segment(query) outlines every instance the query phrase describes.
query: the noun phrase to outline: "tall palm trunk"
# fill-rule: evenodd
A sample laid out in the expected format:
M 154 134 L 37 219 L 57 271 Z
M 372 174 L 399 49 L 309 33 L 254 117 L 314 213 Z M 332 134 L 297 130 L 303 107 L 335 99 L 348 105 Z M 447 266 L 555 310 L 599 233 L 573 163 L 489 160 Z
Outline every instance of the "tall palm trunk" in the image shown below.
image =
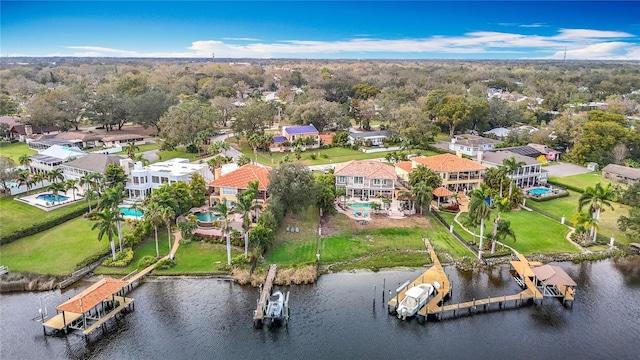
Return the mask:
M 494 254 L 497 241 L 496 237 L 497 231 L 498 222 L 500 221 L 500 213 L 499 211 L 498 215 L 494 221 L 492 237 L 491 255 L 492 254 Z
M 112 260 L 115 261 L 116 261 L 116 256 L 115 245 L 115 241 L 114 243 L 113 238 L 110 238 L 110 243 L 112 254 Z
M 231 265 L 231 246 L 230 237 L 230 233 L 227 229 L 226 234 L 226 243 L 227 251 L 228 265 Z
M 168 252 L 170 253 L 172 249 L 171 238 L 170 222 L 169 221 L 167 226 L 168 238 L 168 246 L 169 244 Z
M 160 256 L 159 251 L 158 234 L 158 229 L 157 225 L 154 225 L 155 234 L 155 238 L 156 256 L 158 259 Z
M 122 230 L 121 223 L 122 222 L 118 221 L 117 222 L 118 237 L 120 252 L 124 251 L 123 250 L 122 241 Z
M 244 235 L 245 245 L 245 258 L 249 257 L 248 256 L 248 231 L 245 231 Z
M 597 238 L 597 230 L 594 224 L 593 227 L 593 242 L 596 242 Z M 596 225 L 599 221 L 600 219 L 600 209 L 597 209 L 596 214 Z
M 480 230 L 480 236 L 479 247 L 478 258 L 481 259 L 482 255 L 483 244 L 484 228 L 484 219 L 485 218 L 481 219 Z

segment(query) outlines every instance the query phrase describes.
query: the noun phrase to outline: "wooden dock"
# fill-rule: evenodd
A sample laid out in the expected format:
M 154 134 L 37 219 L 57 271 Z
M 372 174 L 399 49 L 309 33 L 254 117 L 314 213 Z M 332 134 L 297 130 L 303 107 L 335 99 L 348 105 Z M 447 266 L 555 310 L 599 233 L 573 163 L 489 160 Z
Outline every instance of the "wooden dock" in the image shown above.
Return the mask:
M 101 318 L 90 326 L 83 330 L 83 335 L 87 335 L 89 334 L 107 321 L 115 316 L 122 311 L 127 307 L 134 302 L 134 299 L 120 296 L 114 296 L 115 300 L 120 304 L 110 312 Z
M 264 315 L 266 308 L 269 296 L 270 296 L 277 271 L 277 265 L 271 264 L 265 282 L 261 290 L 260 296 L 257 302 L 257 307 L 253 317 L 255 326 L 261 325 L 264 319 Z
M 434 284 L 434 282 L 438 282 L 441 285 L 437 292 L 433 297 L 426 305 L 426 306 L 419 310 L 419 315 L 426 316 L 428 311 L 434 311 L 440 308 L 439 304 L 443 301 L 450 291 L 450 283 L 442 266 L 433 248 L 428 239 L 423 239 L 423 240 L 433 262 L 433 266 L 426 270 L 422 275 L 399 291 L 396 296 L 390 299 L 388 303 L 388 309 L 391 310 L 391 308 L 396 309 L 401 299 L 404 299 L 406 291 L 412 287 L 424 283 Z
M 412 287 L 424 283 L 432 283 L 437 282 L 442 286 L 431 300 L 417 312 L 418 319 L 424 321 L 430 316 L 435 316 L 442 320 L 444 313 L 451 313 L 455 316 L 465 312 L 470 313 L 478 309 L 490 310 L 492 305 L 498 304 L 498 309 L 505 309 L 510 301 L 515 306 L 519 306 L 530 300 L 542 300 L 546 297 L 562 298 L 563 304 L 574 301 L 575 291 L 573 287 L 577 285 L 560 269 L 551 267 L 538 262 L 528 261 L 522 254 L 516 253 L 517 261 L 511 261 L 511 265 L 514 270 L 514 278 L 524 290 L 516 294 L 490 297 L 446 305 L 444 303 L 451 291 L 450 283 L 436 254 L 428 239 L 423 239 L 426 247 L 433 261 L 433 266 L 427 270 L 419 277 L 411 283 L 407 283 L 402 289 L 398 289 L 396 296 L 390 299 L 388 303 L 389 314 L 395 312 L 399 303 L 405 296 L 406 291 Z M 545 279 L 537 278 L 536 273 L 549 276 Z

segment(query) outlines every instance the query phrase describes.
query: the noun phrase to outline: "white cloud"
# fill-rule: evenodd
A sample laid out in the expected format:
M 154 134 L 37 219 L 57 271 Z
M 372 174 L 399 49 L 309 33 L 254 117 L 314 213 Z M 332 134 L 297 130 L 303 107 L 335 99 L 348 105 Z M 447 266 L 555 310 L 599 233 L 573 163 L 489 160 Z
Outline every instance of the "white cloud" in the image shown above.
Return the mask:
M 235 41 L 260 41 L 260 39 L 254 38 L 242 37 L 238 38 L 230 37 L 228 38 L 222 38 L 222 40 Z
M 382 39 L 356 37 L 352 39 L 333 41 L 315 41 L 295 39 L 267 42 L 249 38 L 226 38 L 219 40 L 204 40 L 194 41 L 185 51 L 173 52 L 151 52 L 147 53 L 96 46 L 67 46 L 72 50 L 79 50 L 66 56 L 158 57 L 211 57 L 213 53 L 218 58 L 255 58 L 296 57 L 313 58 L 349 56 L 357 53 L 359 57 L 366 53 L 392 57 L 402 54 L 423 54 L 427 57 L 435 57 L 439 54 L 459 54 L 463 57 L 483 58 L 484 54 L 506 53 L 514 55 L 525 53 L 531 58 L 563 58 L 565 49 L 569 59 L 583 59 L 640 60 L 638 43 L 634 35 L 624 32 L 587 29 L 562 29 L 555 35 L 527 35 L 514 32 L 474 31 L 458 36 L 434 36 L 426 38 Z M 230 39 L 245 41 L 247 43 L 230 43 Z
M 518 25 L 518 27 L 525 28 L 534 28 L 547 27 L 549 26 L 542 23 L 533 23 L 531 24 L 522 24 Z

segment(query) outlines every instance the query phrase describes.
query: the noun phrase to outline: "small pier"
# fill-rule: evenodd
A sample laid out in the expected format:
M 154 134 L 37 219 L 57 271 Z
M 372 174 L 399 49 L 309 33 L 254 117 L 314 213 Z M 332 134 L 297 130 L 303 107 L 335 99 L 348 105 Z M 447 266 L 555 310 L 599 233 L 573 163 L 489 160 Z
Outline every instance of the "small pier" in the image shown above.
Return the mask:
M 270 296 L 277 271 L 277 265 L 271 264 L 264 285 L 262 286 L 260 295 L 257 301 L 257 307 L 254 313 L 253 319 L 254 323 L 254 327 L 260 327 L 263 322 L 269 297 Z
M 498 309 L 506 309 L 510 302 L 513 306 L 519 306 L 532 300 L 542 302 L 545 297 L 561 298 L 563 305 L 573 304 L 576 283 L 559 267 L 550 265 L 544 265 L 539 262 L 530 262 L 522 254 L 516 253 L 517 260 L 511 261 L 512 273 L 516 282 L 524 290 L 516 294 L 490 297 L 452 304 L 444 305 L 444 301 L 449 297 L 451 290 L 451 285 L 437 256 L 427 238 L 423 239 L 434 265 L 411 283 L 407 282 L 397 289 L 396 297 L 390 299 L 387 307 L 389 313 L 394 313 L 409 288 L 424 283 L 433 283 L 437 281 L 441 286 L 437 293 L 420 309 L 416 315 L 419 321 L 424 322 L 430 315 L 442 320 L 445 314 L 450 314 L 454 317 L 465 314 L 469 314 L 480 309 L 488 312 L 493 305 L 497 304 Z

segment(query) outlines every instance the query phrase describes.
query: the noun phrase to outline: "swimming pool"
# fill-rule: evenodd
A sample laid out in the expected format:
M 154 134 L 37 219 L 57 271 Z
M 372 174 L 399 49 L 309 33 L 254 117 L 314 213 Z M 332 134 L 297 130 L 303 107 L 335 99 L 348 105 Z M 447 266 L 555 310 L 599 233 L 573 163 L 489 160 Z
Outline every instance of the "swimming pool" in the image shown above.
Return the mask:
M 212 222 L 220 218 L 220 214 L 215 214 L 209 211 L 205 212 L 198 212 L 194 213 L 194 214 L 198 220 L 198 221 L 205 222 Z
M 138 209 L 134 209 L 126 207 L 121 207 L 120 209 L 120 213 L 124 216 L 137 217 L 141 217 L 143 216 L 143 212 L 142 211 Z
M 62 195 L 57 195 L 57 196 L 51 193 L 44 193 L 37 196 L 36 195 L 36 199 L 45 201 L 50 202 L 63 202 L 69 200 L 69 197 Z
M 349 203 L 349 207 L 353 209 L 366 210 L 371 210 L 371 203 L 359 203 L 353 202 L 355 203 Z
M 551 190 L 547 188 L 534 188 L 532 189 L 531 189 L 527 192 L 531 195 L 543 195 L 547 194 L 551 192 Z

